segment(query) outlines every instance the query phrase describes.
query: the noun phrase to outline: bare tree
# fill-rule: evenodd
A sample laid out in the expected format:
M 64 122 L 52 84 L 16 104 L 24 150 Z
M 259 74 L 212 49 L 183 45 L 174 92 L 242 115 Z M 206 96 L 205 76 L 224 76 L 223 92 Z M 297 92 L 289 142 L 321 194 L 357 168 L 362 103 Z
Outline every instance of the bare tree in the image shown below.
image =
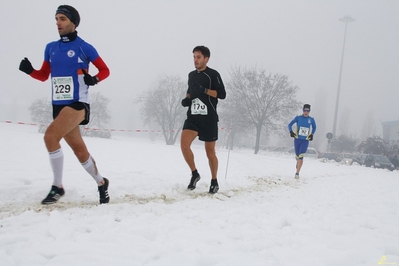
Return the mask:
M 109 122 L 110 118 L 108 107 L 109 99 L 105 97 L 99 92 L 94 93 L 90 94 L 91 99 L 90 110 L 90 121 L 88 125 L 80 126 L 80 130 L 83 136 L 99 137 L 106 138 L 110 138 L 112 133 L 108 130 L 104 130 L 105 125 Z M 52 106 L 50 101 L 46 98 L 42 98 L 34 101 L 29 108 L 32 120 L 39 125 L 39 132 L 44 133 L 49 125 L 53 120 L 52 113 Z
M 266 133 L 282 133 L 286 131 L 287 121 L 287 117 L 300 108 L 300 104 L 295 98 L 299 87 L 291 85 L 287 76 L 280 74 L 266 74 L 265 70 L 236 68 L 231 71 L 229 80 L 226 85 L 229 91 L 229 109 L 224 111 L 230 114 L 231 118 L 232 128 L 236 127 L 247 130 L 250 128 L 254 128 L 256 132 L 255 155 L 259 150 L 262 129 L 266 129 Z
M 358 151 L 367 154 L 382 155 L 386 155 L 388 152 L 389 143 L 380 136 L 375 135 L 373 136 L 368 138 L 362 142 L 358 145 Z
M 107 138 L 111 138 L 111 132 L 104 129 L 107 123 L 110 121 L 111 117 L 109 114 L 108 106 L 110 99 L 105 97 L 99 92 L 95 92 L 90 94 L 90 119 L 88 124 L 80 127 L 80 129 L 82 136 L 87 136 Z
M 324 132 L 326 133 L 332 131 L 332 120 L 326 119 L 328 116 L 328 112 L 326 106 L 328 106 L 328 101 L 330 101 L 328 95 L 326 95 L 327 91 L 325 88 L 321 87 L 316 90 L 315 95 L 315 99 L 313 103 L 311 103 L 312 109 L 316 111 L 313 114 L 317 124 L 317 129 L 318 133 L 316 138 L 313 140 L 312 147 L 321 147 L 321 143 L 325 143 L 326 139 L 325 134 L 319 132 Z
M 355 147 L 358 141 L 354 136 L 346 135 L 343 134 L 339 136 L 332 139 L 331 140 L 331 151 L 341 153 L 346 152 L 351 153 L 355 152 Z
M 340 116 L 339 124 L 339 128 L 342 133 L 340 134 L 345 135 L 350 135 L 350 126 L 354 123 L 351 123 L 351 115 L 352 113 L 349 107 L 345 107 L 344 106 L 343 111 Z
M 365 116 L 364 121 L 361 132 L 360 133 L 360 138 L 363 139 L 367 139 L 367 138 L 375 136 L 377 131 L 376 124 L 377 124 L 375 116 L 375 111 L 371 109 L 370 108 L 367 112 L 367 113 Z
M 231 87 L 226 87 L 229 91 L 229 100 L 224 102 L 219 111 L 219 115 L 221 118 L 221 122 L 226 129 L 223 133 L 227 134 L 225 144 L 226 148 L 230 149 L 234 149 L 234 145 L 240 137 L 244 137 L 248 136 L 251 132 L 251 124 L 247 117 L 240 115 L 242 109 L 246 109 L 242 105 L 242 100 L 238 97 L 231 97 L 230 91 L 232 92 Z
M 147 91 L 139 96 L 136 101 L 143 104 L 140 110 L 143 120 L 144 125 L 155 125 L 160 126 L 166 143 L 168 145 L 174 145 L 181 128 L 184 121 L 186 108 L 181 107 L 181 100 L 185 97 L 187 86 L 178 76 L 167 76 L 163 79 L 159 81 L 158 87 L 151 91 Z
M 52 115 L 52 107 L 50 101 L 45 97 L 43 98 L 37 99 L 30 105 L 29 109 L 32 121 L 38 124 L 40 133 L 44 133 L 48 126 L 52 121 L 53 120 Z

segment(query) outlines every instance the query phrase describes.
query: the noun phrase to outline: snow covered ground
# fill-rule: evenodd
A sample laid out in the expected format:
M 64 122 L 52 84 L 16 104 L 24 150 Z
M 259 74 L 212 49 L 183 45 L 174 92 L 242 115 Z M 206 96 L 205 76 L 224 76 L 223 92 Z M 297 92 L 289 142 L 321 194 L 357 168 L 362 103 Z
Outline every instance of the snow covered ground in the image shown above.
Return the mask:
M 47 194 L 51 186 L 52 179 L 48 156 L 43 143 L 43 135 L 38 133 L 35 126 L 0 123 L 0 265 L 219 265 L 371 265 L 399 263 L 399 172 L 367 168 L 356 165 L 347 166 L 336 163 L 323 163 L 316 159 L 305 158 L 300 180 L 294 180 L 295 160 L 289 155 L 262 152 L 255 156 L 251 150 L 232 150 L 230 154 L 227 175 L 225 179 L 228 151 L 218 145 L 220 192 L 214 195 L 207 194 L 210 176 L 203 145 L 193 145 L 198 169 L 202 177 L 195 191 L 187 191 L 190 173 L 181 154 L 179 145 L 167 146 L 160 140 L 156 142 L 122 133 L 110 139 L 85 138 L 86 142 L 103 176 L 109 178 L 111 201 L 109 205 L 99 205 L 96 184 L 84 170 L 66 144 L 62 143 L 65 156 L 64 171 L 64 183 L 66 194 L 56 206 L 41 206 L 40 202 Z

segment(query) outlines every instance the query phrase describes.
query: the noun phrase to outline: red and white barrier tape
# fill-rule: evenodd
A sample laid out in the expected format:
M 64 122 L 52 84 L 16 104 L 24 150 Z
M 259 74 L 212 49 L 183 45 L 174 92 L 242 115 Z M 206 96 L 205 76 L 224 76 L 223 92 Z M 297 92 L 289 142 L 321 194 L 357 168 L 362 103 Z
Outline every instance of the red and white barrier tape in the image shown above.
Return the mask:
M 156 130 L 140 129 L 112 129 L 102 128 L 104 129 L 86 127 L 85 126 L 84 130 L 90 130 L 97 131 L 104 130 L 102 131 L 121 132 L 127 132 L 144 133 L 155 132 L 160 133 L 164 131 L 160 130 Z M 47 126 L 45 125 L 35 123 L 19 122 L 14 122 L 10 120 L 6 120 L 4 121 L 0 121 L 8 124 L 31 125 L 29 126 Z M 219 130 L 225 130 L 228 128 L 221 127 L 223 128 L 219 128 Z M 177 130 L 172 130 L 172 132 L 182 131 L 179 129 Z

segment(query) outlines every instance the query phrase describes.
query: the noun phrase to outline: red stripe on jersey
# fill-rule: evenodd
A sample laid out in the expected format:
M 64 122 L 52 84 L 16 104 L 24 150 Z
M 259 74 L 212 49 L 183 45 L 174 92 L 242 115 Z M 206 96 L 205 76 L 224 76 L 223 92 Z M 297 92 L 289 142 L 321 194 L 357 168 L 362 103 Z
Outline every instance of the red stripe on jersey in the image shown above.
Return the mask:
M 45 81 L 47 80 L 50 74 L 51 69 L 50 67 L 50 63 L 44 60 L 42 66 L 40 70 L 33 70 L 33 71 L 30 75 L 31 77 L 44 82 Z
M 97 59 L 92 62 L 93 64 L 98 70 L 99 71 L 97 75 L 96 76 L 98 77 L 99 81 L 101 81 L 105 79 L 110 75 L 110 71 L 108 67 L 105 63 L 100 56 Z

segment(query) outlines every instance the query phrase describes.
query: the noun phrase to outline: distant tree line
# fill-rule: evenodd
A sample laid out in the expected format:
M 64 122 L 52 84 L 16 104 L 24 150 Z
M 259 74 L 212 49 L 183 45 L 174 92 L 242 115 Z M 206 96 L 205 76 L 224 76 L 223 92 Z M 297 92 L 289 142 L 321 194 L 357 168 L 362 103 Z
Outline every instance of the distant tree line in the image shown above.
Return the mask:
M 341 135 L 336 138 L 333 138 L 330 143 L 331 146 L 330 149 L 333 152 L 341 153 L 345 152 L 350 153 L 360 153 L 376 155 L 383 155 L 389 158 L 399 154 L 399 141 L 387 141 L 380 137 L 375 135 L 371 137 L 369 137 L 365 140 L 361 141 L 351 136 Z
M 242 140 L 251 136 L 256 141 L 252 146 L 256 155 L 259 150 L 262 136 L 269 135 L 281 135 L 286 136 L 287 117 L 291 116 L 302 105 L 296 99 L 296 94 L 299 88 L 291 83 L 286 75 L 268 73 L 264 70 L 255 68 L 249 69 L 237 67 L 230 70 L 230 75 L 225 81 L 227 92 L 227 98 L 218 106 L 221 123 L 224 127 L 225 144 L 230 150 Z M 141 104 L 140 112 L 145 125 L 160 128 L 166 144 L 174 145 L 179 135 L 188 109 L 181 106 L 181 100 L 186 96 L 187 84 L 180 77 L 171 75 L 163 77 L 154 88 L 139 95 L 135 101 Z M 361 153 L 383 155 L 390 157 L 399 154 L 399 141 L 388 142 L 377 136 L 372 136 L 361 142 L 355 137 L 344 134 L 330 140 L 330 151 L 340 153 L 346 152 L 351 153 Z M 91 93 L 91 111 L 89 124 L 80 127 L 83 136 L 110 138 L 111 132 L 105 129 L 111 118 L 108 109 L 109 99 L 105 97 L 99 92 Z M 52 119 L 52 107 L 50 101 L 44 97 L 34 101 L 29 108 L 32 120 L 39 125 L 39 132 L 45 132 Z

